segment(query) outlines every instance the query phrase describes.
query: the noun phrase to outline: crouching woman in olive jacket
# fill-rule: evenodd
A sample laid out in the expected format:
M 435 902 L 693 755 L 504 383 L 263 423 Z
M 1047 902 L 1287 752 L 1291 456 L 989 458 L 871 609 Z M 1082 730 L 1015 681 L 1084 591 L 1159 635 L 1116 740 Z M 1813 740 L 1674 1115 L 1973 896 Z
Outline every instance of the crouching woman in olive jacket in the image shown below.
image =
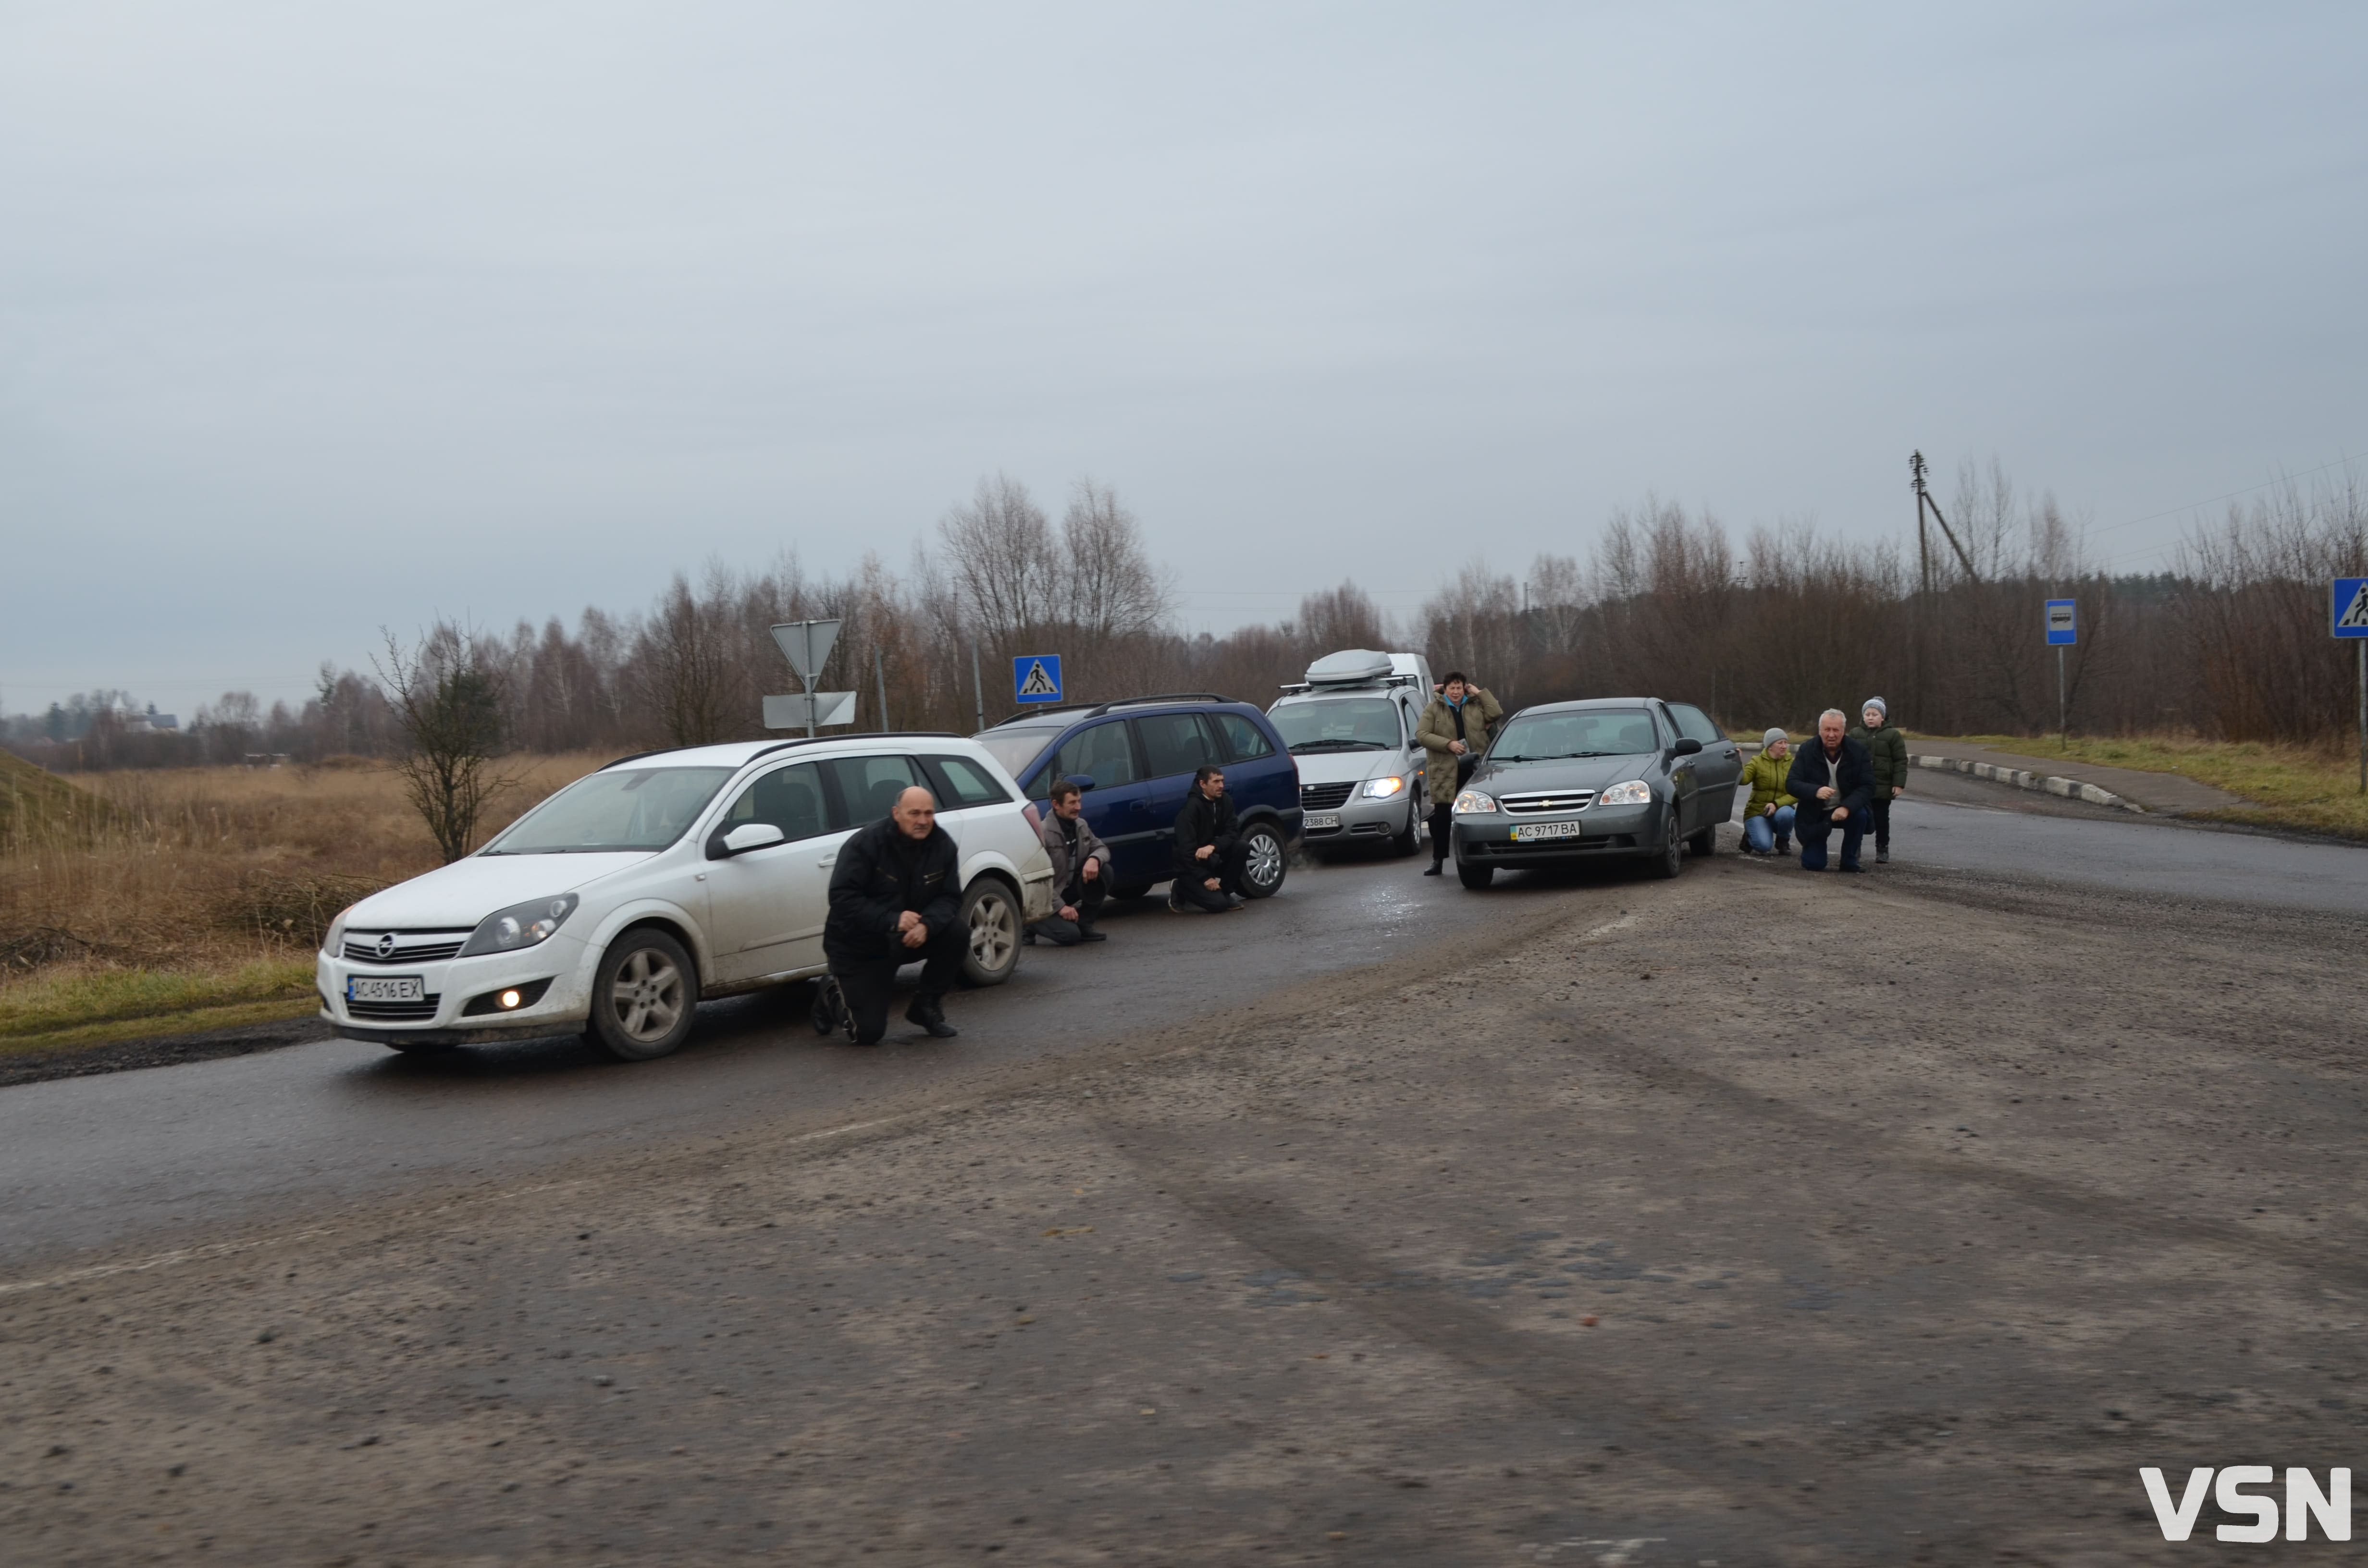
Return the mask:
M 1798 804 L 1787 788 L 1790 767 L 1790 741 L 1785 730 L 1772 727 L 1765 732 L 1761 750 L 1745 767 L 1740 782 L 1750 790 L 1743 829 L 1748 853 L 1788 855 Z

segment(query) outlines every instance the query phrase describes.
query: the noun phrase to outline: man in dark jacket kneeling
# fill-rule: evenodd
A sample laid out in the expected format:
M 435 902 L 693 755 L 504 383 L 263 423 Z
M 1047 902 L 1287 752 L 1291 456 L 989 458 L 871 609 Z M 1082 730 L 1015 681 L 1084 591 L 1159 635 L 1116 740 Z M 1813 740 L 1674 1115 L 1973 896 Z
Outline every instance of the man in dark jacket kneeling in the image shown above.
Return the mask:
M 965 949 L 960 926 L 959 853 L 953 838 L 935 824 L 935 801 L 928 790 L 915 786 L 901 793 L 890 817 L 858 832 L 841 846 L 831 880 L 824 943 L 825 956 L 844 999 L 848 1033 L 853 1044 L 873 1045 L 884 1036 L 896 971 L 905 963 L 925 960 L 927 965 L 905 1018 L 935 1038 L 953 1038 L 958 1032 L 945 1018 L 941 1001 L 957 981 Z
M 1198 768 L 1193 785 L 1177 818 L 1174 834 L 1175 876 L 1170 887 L 1169 908 L 1179 911 L 1194 908 L 1221 914 L 1243 906 L 1241 889 L 1248 847 L 1238 830 L 1236 812 L 1225 790 L 1223 770 L 1211 765 Z
M 1827 837 L 1836 827 L 1843 832 L 1839 870 L 1859 873 L 1861 839 L 1868 826 L 1867 808 L 1874 789 L 1873 768 L 1867 748 L 1846 735 L 1847 717 L 1838 710 L 1828 710 L 1819 718 L 1817 740 L 1798 749 L 1785 788 L 1798 803 L 1793 831 L 1801 841 L 1801 867 L 1805 870 L 1823 870 L 1827 861 Z

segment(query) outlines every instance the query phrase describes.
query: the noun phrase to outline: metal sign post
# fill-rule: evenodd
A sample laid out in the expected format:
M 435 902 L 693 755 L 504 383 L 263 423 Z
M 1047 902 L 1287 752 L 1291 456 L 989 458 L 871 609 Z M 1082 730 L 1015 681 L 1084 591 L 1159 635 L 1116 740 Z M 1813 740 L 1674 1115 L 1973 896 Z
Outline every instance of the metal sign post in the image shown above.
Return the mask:
M 2050 599 L 2045 605 L 2045 635 L 2047 644 L 2055 647 L 2058 653 L 2059 699 L 2059 745 L 2068 751 L 2068 713 L 2065 648 L 2077 644 L 2077 601 L 2072 599 Z
M 2360 748 L 2359 792 L 2368 795 L 2368 577 L 2344 577 L 2332 580 L 2330 597 L 2331 634 L 2339 640 L 2354 640 L 2358 644 L 2358 689 Z
M 970 650 L 973 667 L 976 725 L 977 731 L 984 732 L 986 727 L 984 704 L 983 682 L 978 647 L 974 641 Z
M 842 623 L 837 619 L 772 625 L 771 635 L 804 687 L 803 695 L 764 698 L 764 725 L 769 729 L 805 728 L 809 739 L 814 737 L 816 727 L 851 723 L 854 693 L 815 692 L 814 683 L 836 642 Z
M 1019 655 L 1013 659 L 1015 701 L 1020 704 L 1057 704 L 1063 700 L 1062 662 L 1058 654 Z

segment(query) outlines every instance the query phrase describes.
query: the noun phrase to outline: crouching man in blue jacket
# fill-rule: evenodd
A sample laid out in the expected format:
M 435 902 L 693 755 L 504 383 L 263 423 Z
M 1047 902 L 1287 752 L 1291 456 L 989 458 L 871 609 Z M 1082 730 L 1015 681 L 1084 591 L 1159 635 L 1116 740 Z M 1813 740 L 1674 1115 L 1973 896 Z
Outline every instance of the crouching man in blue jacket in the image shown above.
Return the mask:
M 959 853 L 953 838 L 935 824 L 935 798 L 924 788 L 904 790 L 890 816 L 858 832 L 841 846 L 831 880 L 823 949 L 843 1002 L 839 1019 L 855 1045 L 874 1045 L 884 1036 L 896 972 L 905 962 L 927 960 L 916 994 L 905 1018 L 935 1038 L 953 1038 L 958 1032 L 946 1019 L 941 1002 L 957 980 L 966 947 L 957 923 L 960 905 Z M 823 1006 L 816 1006 L 817 1028 L 823 1027 Z
M 1847 718 L 1840 710 L 1829 709 L 1819 717 L 1816 741 L 1797 750 L 1785 788 L 1798 803 L 1793 831 L 1801 841 L 1800 864 L 1804 870 L 1824 870 L 1827 861 L 1827 836 L 1838 827 L 1842 833 L 1839 870 L 1859 873 L 1861 841 L 1870 823 L 1867 808 L 1875 788 L 1872 760 L 1866 746 L 1846 736 Z

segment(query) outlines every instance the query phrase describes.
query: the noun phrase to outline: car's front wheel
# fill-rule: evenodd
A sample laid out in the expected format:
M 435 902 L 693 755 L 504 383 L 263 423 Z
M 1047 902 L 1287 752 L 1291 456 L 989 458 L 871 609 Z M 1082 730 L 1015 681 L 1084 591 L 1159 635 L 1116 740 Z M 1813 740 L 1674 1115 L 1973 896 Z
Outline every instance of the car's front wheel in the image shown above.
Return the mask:
M 1663 848 L 1652 862 L 1655 874 L 1663 879 L 1673 879 L 1679 876 L 1682 868 L 1683 842 L 1679 834 L 1674 817 L 1668 825 Z
M 1459 858 L 1456 863 L 1459 879 L 1465 889 L 1483 890 L 1491 885 L 1496 867 L 1486 864 L 1474 864 Z
M 1405 828 L 1391 839 L 1391 848 L 1395 855 L 1402 858 L 1415 854 L 1419 847 L 1418 832 L 1423 816 L 1419 800 L 1409 801 L 1407 820 Z
M 607 1053 L 624 1062 L 646 1061 L 668 1055 L 680 1046 L 693 1025 L 698 990 L 695 965 L 681 945 L 660 930 L 643 928 L 626 932 L 603 954 L 594 982 L 590 1037 Z
M 1242 835 L 1247 850 L 1242 873 L 1242 892 L 1250 898 L 1259 899 L 1272 896 L 1281 887 L 1287 871 L 1286 849 L 1280 831 L 1270 823 L 1259 822 L 1252 824 Z
M 1020 908 L 1009 886 L 993 875 L 983 875 L 973 881 L 963 896 L 957 917 L 958 928 L 964 933 L 965 947 L 961 975 L 963 983 L 973 987 L 997 985 L 1008 979 L 1018 967 L 1021 927 Z

